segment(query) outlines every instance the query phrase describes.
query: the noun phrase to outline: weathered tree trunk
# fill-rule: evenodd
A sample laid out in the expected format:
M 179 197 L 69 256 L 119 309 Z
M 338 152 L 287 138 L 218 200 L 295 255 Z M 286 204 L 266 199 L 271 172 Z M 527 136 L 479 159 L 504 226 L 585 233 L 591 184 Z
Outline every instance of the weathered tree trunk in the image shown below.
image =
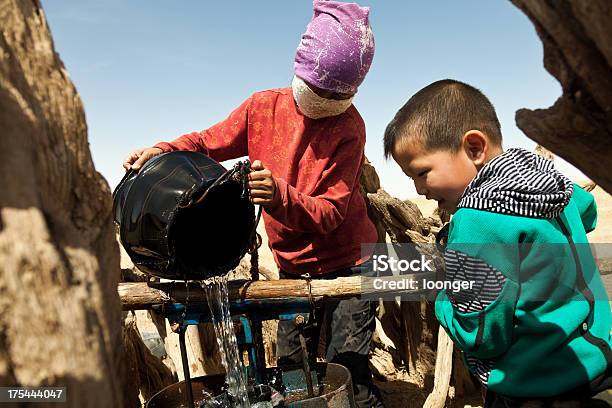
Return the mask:
M 434 375 L 434 388 L 424 404 L 431 408 L 440 408 L 444 406 L 448 397 L 464 396 L 476 393 L 466 369 L 460 361 L 453 366 L 453 348 L 452 343 L 444 331 L 440 330 L 434 314 L 432 301 L 410 302 L 384 301 L 379 308 L 378 315 L 383 333 L 376 333 L 374 340 L 375 347 L 385 350 L 391 350 L 391 357 L 395 360 L 398 353 L 407 370 L 413 370 L 409 378 L 423 387 L 426 383 L 425 378 Z M 424 217 L 418 207 L 409 200 L 403 201 L 391 196 L 381 188 L 375 169 L 366 160 L 362 174 L 361 183 L 368 207 L 369 216 L 375 223 L 379 232 L 379 242 L 386 242 L 386 233 L 392 243 L 426 244 L 419 247 L 436 259 L 433 245 L 437 234 L 445 223 L 449 221 L 450 215 L 439 210 L 431 217 Z M 380 350 L 375 350 L 374 368 L 383 367 Z M 460 389 L 450 389 L 451 383 L 460 384 Z M 441 262 L 436 262 L 436 269 L 443 269 Z M 385 340 L 391 344 L 383 344 Z
M 423 216 L 418 207 L 410 201 L 402 201 L 391 196 L 381 188 L 378 176 L 373 166 L 366 160 L 362 170 L 361 184 L 368 207 L 369 215 L 377 227 L 380 242 L 386 242 L 387 233 L 392 243 L 434 243 L 435 234 L 442 227 L 442 222 L 438 219 Z M 424 347 L 430 350 L 435 342 L 432 342 L 432 326 L 436 326 L 435 321 L 431 319 L 431 306 L 426 303 L 385 301 L 379 311 L 379 318 L 386 334 L 394 343 L 407 367 L 416 368 L 420 349 Z M 433 365 L 433 361 L 423 361 L 418 365 L 426 369 Z M 432 354 L 424 353 L 424 357 Z
M 80 99 L 54 48 L 43 11 L 38 1 L 0 0 L 0 144 L 3 150 L 0 165 L 0 298 L 0 385 L 67 386 L 68 407 L 123 407 L 126 380 L 123 358 L 120 304 L 116 292 L 119 275 L 119 255 L 111 218 L 111 202 L 108 185 L 94 169 L 89 150 L 84 112 Z M 125 401 L 133 401 L 135 389 Z
M 563 94 L 550 109 L 529 110 L 524 108 L 516 112 L 516 123 L 529 137 L 577 167 L 608 192 L 612 193 L 612 173 L 608 170 L 612 152 L 612 24 L 612 3 L 608 0 L 568 0 L 562 1 L 512 0 L 532 21 L 544 45 L 544 67 L 558 79 L 563 89 Z

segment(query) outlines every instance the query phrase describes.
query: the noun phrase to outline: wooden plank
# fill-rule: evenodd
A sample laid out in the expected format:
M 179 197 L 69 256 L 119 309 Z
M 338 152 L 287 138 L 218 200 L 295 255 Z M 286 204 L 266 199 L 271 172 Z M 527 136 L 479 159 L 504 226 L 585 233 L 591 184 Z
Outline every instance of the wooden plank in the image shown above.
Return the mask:
M 375 296 L 411 294 L 424 294 L 429 292 L 421 289 L 402 289 L 378 288 L 370 282 L 364 282 L 360 276 L 330 279 L 253 281 L 230 281 L 228 285 L 228 296 L 230 300 L 278 300 L 311 299 L 315 301 L 327 298 L 339 299 L 369 295 Z M 206 302 L 205 292 L 197 282 L 191 282 L 187 285 L 183 282 L 165 282 L 161 283 L 139 282 L 119 283 L 118 290 L 124 310 L 150 309 L 154 305 L 172 302 L 179 303 L 184 303 L 188 298 L 190 302 Z M 406 281 L 413 280 L 421 283 L 423 279 L 434 280 L 435 274 L 430 272 L 402 276 Z

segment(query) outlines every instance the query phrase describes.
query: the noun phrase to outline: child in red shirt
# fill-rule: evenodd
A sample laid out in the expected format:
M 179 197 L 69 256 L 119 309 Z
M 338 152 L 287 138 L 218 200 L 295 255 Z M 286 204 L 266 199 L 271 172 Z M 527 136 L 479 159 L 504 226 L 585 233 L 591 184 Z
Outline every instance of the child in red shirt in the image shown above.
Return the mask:
M 152 148 L 136 150 L 124 161 L 124 167 L 138 170 L 147 160 L 159 154 L 175 150 L 200 151 L 218 161 L 247 156 L 253 162 L 249 185 L 252 202 L 264 206 L 263 217 L 270 246 L 282 278 L 308 276 L 326 279 L 354 275 L 371 268 L 367 266 L 368 256 L 362 256 L 360 244 L 376 242 L 377 234 L 367 215 L 365 202 L 360 192 L 359 177 L 364 158 L 365 128 L 363 120 L 351 101 L 370 66 L 374 51 L 374 42 L 368 19 L 369 10 L 354 3 L 314 0 L 315 13 L 297 50 L 295 60 L 295 74 L 291 88 L 276 89 L 255 93 L 221 122 L 203 131 L 186 134 L 171 142 L 160 142 Z M 367 363 L 374 326 L 374 302 L 351 299 L 327 304 L 318 314 L 327 316 L 331 335 L 327 345 L 327 361 L 342 364 L 351 370 L 357 407 L 383 407 Z M 282 321 L 279 325 L 277 348 L 280 364 L 299 363 L 301 359 L 297 329 L 294 323 Z

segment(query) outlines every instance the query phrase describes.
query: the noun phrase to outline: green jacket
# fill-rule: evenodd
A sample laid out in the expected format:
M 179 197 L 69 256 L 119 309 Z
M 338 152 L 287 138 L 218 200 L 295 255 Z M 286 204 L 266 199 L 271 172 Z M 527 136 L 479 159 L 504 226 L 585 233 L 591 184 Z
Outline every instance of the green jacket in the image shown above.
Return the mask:
M 523 150 L 512 149 L 485 166 L 466 190 L 459 207 L 450 224 L 447 250 L 445 254 L 447 279 L 474 280 L 474 287 L 464 293 L 440 291 L 435 304 L 436 317 L 458 347 L 463 350 L 468 367 L 489 389 L 504 395 L 519 397 L 543 397 L 561 394 L 587 384 L 607 371 L 612 341 L 610 334 L 612 323 L 610 304 L 585 234 L 594 229 L 596 222 L 596 206 L 592 195 L 574 185 L 553 169 L 551 164 Z M 570 245 L 564 227 L 574 244 Z M 594 300 L 591 305 L 588 300 L 590 292 Z

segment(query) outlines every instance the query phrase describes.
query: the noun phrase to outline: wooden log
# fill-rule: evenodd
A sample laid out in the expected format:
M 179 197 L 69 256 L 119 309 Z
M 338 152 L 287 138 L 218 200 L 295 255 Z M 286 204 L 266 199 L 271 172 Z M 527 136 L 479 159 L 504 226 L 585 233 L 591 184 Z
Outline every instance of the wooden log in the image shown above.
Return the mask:
M 377 227 L 378 237 L 378 242 L 387 242 L 387 233 L 392 243 L 431 244 L 435 242 L 435 235 L 450 217 L 447 213 L 436 211 L 433 217 L 424 217 L 418 207 L 410 201 L 403 201 L 391 196 L 381 188 L 379 179 L 373 166 L 366 160 L 362 170 L 361 185 L 368 208 L 368 215 Z M 433 303 L 427 302 L 416 303 L 403 301 L 398 304 L 394 301 L 382 302 L 379 317 L 381 322 L 380 329 L 391 338 L 407 371 L 414 370 L 416 375 L 424 377 L 433 365 L 432 359 L 434 343 L 431 335 L 432 329 L 437 326 L 437 322 L 429 317 L 433 317 Z M 427 253 L 427 244 L 420 249 Z M 441 264 L 435 260 L 436 266 Z
M 406 236 L 406 231 L 411 231 L 427 237 L 429 230 L 428 219 L 425 219 L 416 205 L 408 201 L 402 201 L 389 195 L 388 193 L 381 189 L 376 193 L 370 193 L 366 195 L 372 212 L 376 214 L 376 218 L 381 222 L 393 242 L 414 242 Z
M 206 365 L 215 365 L 215 361 L 209 362 L 206 361 L 202 347 L 202 342 L 200 336 L 200 325 L 190 325 L 186 327 L 185 338 L 185 342 L 190 375 L 192 378 L 209 374 Z M 171 358 L 175 366 L 177 376 L 179 381 L 185 380 L 178 333 L 172 331 L 167 319 L 165 319 L 167 337 L 164 338 L 164 345 L 169 357 Z M 217 373 L 221 373 L 222 371 L 217 370 Z
M 533 23 L 544 47 L 544 66 L 560 83 L 563 93 L 553 106 L 547 109 L 519 109 L 516 114 L 516 124 L 527 136 L 577 167 L 607 192 L 612 192 L 612 176 L 606 165 L 612 154 L 612 40 L 612 27 L 609 23 L 612 13 L 612 3 L 608 0 L 570 1 L 512 0 L 513 4 L 523 11 Z
M 326 280 L 283 280 L 261 281 L 230 281 L 228 285 L 228 296 L 230 300 L 276 300 L 312 299 L 316 301 L 327 298 L 338 299 L 356 297 L 363 295 L 379 295 L 424 294 L 428 292 L 420 289 L 412 290 L 375 289 L 372 285 L 363 284 L 362 277 L 348 277 Z M 128 282 L 119 284 L 118 289 L 123 309 L 128 310 L 150 309 L 152 306 L 171 302 L 182 303 L 189 299 L 189 303 L 206 302 L 205 292 L 198 283 L 192 282 L 187 285 L 183 282 L 148 283 L 144 282 Z M 424 279 L 431 280 L 435 279 L 435 272 L 403 275 L 404 279 L 420 282 Z
M 442 328 L 438 332 L 438 341 L 436 358 L 434 388 L 426 400 L 423 406 L 425 408 L 444 408 L 448 394 L 452 369 L 453 343 L 446 332 Z
M 32 406 L 60 406 L 64 408 L 133 407 L 138 401 L 138 390 L 130 386 L 122 337 L 120 305 L 115 294 L 120 272 L 118 247 L 114 239 L 111 196 L 108 184 L 94 167 L 87 137 L 87 126 L 82 102 L 56 50 L 40 1 L 0 0 L 0 144 L 3 150 L 0 165 L 0 324 L 0 385 L 5 386 L 62 386 L 67 388 L 67 401 L 60 404 L 41 403 Z M 31 400 L 3 404 L 2 408 L 31 406 Z
M 171 371 L 162 361 L 152 354 L 143 341 L 137 327 L 137 319 L 135 314 L 129 311 L 124 321 L 123 334 L 123 341 L 126 348 L 126 359 L 129 371 L 128 380 L 132 382 L 132 386 L 139 390 L 143 400 L 147 400 L 160 390 L 176 381 Z

